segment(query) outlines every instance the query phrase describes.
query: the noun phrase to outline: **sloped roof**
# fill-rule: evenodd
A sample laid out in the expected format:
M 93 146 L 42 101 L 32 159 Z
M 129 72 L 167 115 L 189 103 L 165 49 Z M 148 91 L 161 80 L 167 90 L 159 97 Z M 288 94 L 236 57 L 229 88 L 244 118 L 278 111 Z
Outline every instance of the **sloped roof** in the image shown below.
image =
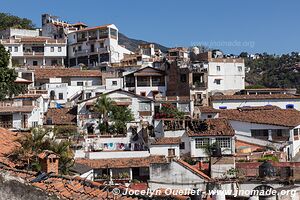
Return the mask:
M 155 140 L 156 141 L 151 144 L 153 145 L 165 145 L 180 144 L 181 142 L 181 137 L 160 137 L 162 138 L 158 138 Z
M 77 122 L 77 107 L 72 107 L 74 108 L 49 108 L 46 114 L 45 115 L 45 119 L 44 124 L 46 124 L 46 121 L 50 118 L 52 121 L 52 125 L 75 125 Z
M 164 156 L 150 156 L 148 157 L 130 158 L 126 158 L 106 159 L 76 159 L 75 162 L 78 163 L 86 165 L 94 169 L 109 168 L 122 168 L 141 167 L 149 167 L 151 162 L 152 163 L 165 163 L 167 162 Z
M 7 106 L 3 107 L 0 107 L 0 113 L 13 113 L 17 112 L 26 113 L 31 113 L 33 111 L 34 107 L 35 106 Z
M 208 119 L 201 121 L 195 121 L 195 123 L 191 123 L 189 126 L 189 130 L 187 130 L 187 134 L 189 137 L 206 136 L 234 136 L 235 132 L 231 125 L 230 124 L 227 119 L 221 118 L 217 118 L 213 119 Z
M 294 109 L 281 109 L 275 106 L 263 106 L 259 107 L 244 107 L 236 109 L 231 109 L 221 110 L 220 115 L 220 117 L 223 117 L 228 119 L 229 120 L 239 121 L 252 123 L 263 124 L 282 126 L 289 127 L 294 127 L 300 125 L 300 111 L 298 111 Z
M 208 180 L 212 179 L 207 175 L 199 170 L 190 165 L 186 162 L 182 160 L 179 159 L 174 161 L 179 164 L 188 170 L 197 175 L 202 177 L 203 178 L 207 180 Z
M 0 162 L 5 164 L 6 165 L 11 166 L 15 166 L 15 164 L 8 159 L 7 156 L 13 152 L 16 148 L 20 147 L 20 143 L 16 141 L 19 137 L 19 134 L 15 132 L 12 132 L 6 129 L 2 128 L 0 128 Z
M 78 68 L 48 68 L 42 69 L 44 68 L 37 68 L 39 69 L 35 69 L 35 78 L 36 80 L 53 78 L 70 77 L 98 77 L 100 78 L 102 74 L 100 70 L 82 70 Z
M 0 172 L 8 173 L 12 176 L 18 177 L 25 181 L 26 184 L 30 184 L 44 191 L 55 195 L 63 199 L 86 199 L 90 200 L 109 199 L 135 200 L 143 199 L 142 198 L 118 195 L 115 195 L 110 191 L 114 188 L 110 187 L 106 187 L 100 183 L 89 181 L 80 177 L 76 177 L 49 175 L 48 179 L 37 182 L 30 182 L 36 178 L 36 173 L 34 172 L 27 171 L 10 168 L 3 167 L 0 168 Z M 109 189 L 108 191 L 105 189 Z

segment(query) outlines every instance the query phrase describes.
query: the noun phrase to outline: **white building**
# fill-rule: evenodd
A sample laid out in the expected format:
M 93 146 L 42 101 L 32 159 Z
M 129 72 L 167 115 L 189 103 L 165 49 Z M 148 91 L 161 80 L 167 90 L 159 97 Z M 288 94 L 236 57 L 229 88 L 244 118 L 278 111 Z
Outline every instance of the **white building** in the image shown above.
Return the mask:
M 65 104 L 68 102 L 72 102 L 79 99 L 87 99 L 96 96 L 96 94 L 102 93 L 106 89 L 102 84 L 102 73 L 98 70 L 82 70 L 78 68 L 46 68 L 42 69 L 37 69 L 34 71 L 35 75 L 34 79 L 35 88 L 40 89 L 46 90 L 48 94 L 49 100 L 59 104 Z
M 151 143 L 150 148 L 150 154 L 153 155 L 163 155 L 167 157 L 172 157 L 180 158 L 180 151 L 181 137 L 163 137 L 155 139 L 155 141 Z
M 110 24 L 106 25 L 88 28 L 82 29 L 72 32 L 68 34 L 68 52 L 69 66 L 77 66 L 80 64 L 87 66 L 96 66 L 102 63 L 118 63 L 124 58 L 124 54 L 131 54 L 131 52 L 122 46 L 118 45 L 118 29 L 114 24 Z
M 207 91 L 213 93 L 233 93 L 240 90 L 245 89 L 245 67 L 244 60 L 240 58 L 230 58 L 216 57 L 210 52 L 206 52 L 204 56 L 206 57 L 205 61 L 207 66 Z
M 103 94 L 115 101 L 117 106 L 124 106 L 128 107 L 131 111 L 134 117 L 134 121 L 128 124 L 128 130 L 130 133 L 133 129 L 137 129 L 134 131 L 140 132 L 143 126 L 143 125 L 147 125 L 152 124 L 152 120 L 154 113 L 154 104 L 152 99 L 142 96 L 123 90 L 119 89 L 120 90 L 108 91 Z M 92 98 L 81 101 L 78 104 L 78 126 L 81 131 L 91 133 L 99 133 L 98 125 L 99 123 L 99 118 L 98 114 L 92 111 L 91 109 L 97 100 L 98 96 Z
M 36 36 L 36 32 L 27 30 L 20 29 L 19 31 L 9 29 L 11 34 L 16 34 L 4 39 L 0 39 L 0 44 L 4 45 L 5 48 L 10 52 L 12 65 L 16 67 L 29 66 L 64 66 L 64 60 L 67 55 L 67 45 L 66 40 L 62 39 L 57 40 L 45 37 Z
M 211 103 L 214 109 L 236 109 L 240 107 L 253 106 L 262 106 L 271 105 L 279 107 L 283 109 L 289 108 L 293 108 L 299 110 L 300 110 L 300 97 L 299 95 L 289 94 L 264 94 L 254 95 L 250 94 L 252 95 L 223 95 L 213 96 L 211 99 Z
M 189 124 L 189 128 L 184 134 L 181 139 L 184 144 L 183 145 L 184 148 L 180 149 L 182 154 L 189 154 L 191 158 L 204 159 L 208 157 L 206 148 L 214 144 L 217 144 L 221 151 L 221 155 L 233 155 L 235 152 L 235 134 L 234 130 L 226 119 L 217 118 L 215 119 L 209 119 L 196 121 L 192 124 Z
M 152 190 L 156 190 L 164 188 L 166 189 L 191 190 L 199 190 L 199 197 L 201 197 L 201 192 L 206 191 L 206 184 L 211 180 L 209 176 L 180 159 L 173 159 L 167 163 L 152 163 L 150 166 L 150 180 L 148 180 L 149 188 Z
M 145 67 L 135 71 L 127 73 L 124 73 L 123 78 L 124 76 L 124 89 L 126 90 L 137 94 L 143 96 L 150 98 L 155 98 L 156 95 L 162 97 L 166 96 L 167 87 L 166 84 L 166 76 L 164 71 L 151 67 Z
M 0 127 L 13 130 L 28 130 L 33 127 L 40 126 L 38 125 L 43 125 L 43 117 L 44 113 L 47 109 L 48 100 L 40 94 L 26 94 L 24 95 L 20 95 L 16 97 L 11 101 L 5 101 L 1 102 L 0 107 Z
M 235 134 L 238 140 L 244 142 L 245 148 L 247 143 L 250 149 L 256 146 L 263 147 L 271 147 L 277 150 L 282 150 L 287 153 L 288 157 L 287 159 L 289 160 L 295 156 L 299 152 L 300 148 L 300 142 L 299 137 L 300 131 L 300 112 L 294 109 L 281 109 L 277 107 L 271 106 L 265 106 L 263 107 L 246 107 L 237 109 L 227 110 L 222 110 L 220 113 L 220 117 L 225 118 L 229 120 L 232 127 L 235 131 Z

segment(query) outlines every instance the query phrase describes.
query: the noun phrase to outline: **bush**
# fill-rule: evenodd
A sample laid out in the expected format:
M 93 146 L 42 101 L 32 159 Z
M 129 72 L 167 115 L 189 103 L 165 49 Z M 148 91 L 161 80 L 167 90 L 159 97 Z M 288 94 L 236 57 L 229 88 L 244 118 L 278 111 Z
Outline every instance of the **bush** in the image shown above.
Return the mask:
M 72 136 L 77 134 L 77 127 L 72 125 L 64 125 L 62 126 L 55 126 L 54 129 L 54 133 L 58 136 L 62 136 L 67 137 Z

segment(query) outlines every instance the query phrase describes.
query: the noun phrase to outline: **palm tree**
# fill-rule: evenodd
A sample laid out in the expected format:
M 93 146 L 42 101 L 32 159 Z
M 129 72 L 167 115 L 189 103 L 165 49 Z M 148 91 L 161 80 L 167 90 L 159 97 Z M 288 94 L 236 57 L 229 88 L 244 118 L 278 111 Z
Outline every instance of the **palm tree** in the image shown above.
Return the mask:
M 46 137 L 50 133 L 50 129 L 36 128 L 29 134 L 27 134 L 17 140 L 21 144 L 20 147 L 15 150 L 11 156 L 11 158 L 18 162 L 26 162 L 27 168 L 33 170 L 38 171 L 41 169 L 38 157 L 38 154 L 46 150 L 51 150 L 60 157 L 59 166 L 61 173 L 68 173 L 68 169 L 74 164 L 73 156 L 73 152 L 70 148 L 71 143 L 67 141 L 56 142 L 54 138 Z
M 109 126 L 108 124 L 109 118 L 109 114 L 113 106 L 114 102 L 112 99 L 103 94 L 97 99 L 97 100 L 94 106 L 94 110 L 100 114 L 100 119 L 102 122 L 103 123 L 99 125 L 101 131 L 102 131 L 105 133 L 109 132 L 108 131 Z

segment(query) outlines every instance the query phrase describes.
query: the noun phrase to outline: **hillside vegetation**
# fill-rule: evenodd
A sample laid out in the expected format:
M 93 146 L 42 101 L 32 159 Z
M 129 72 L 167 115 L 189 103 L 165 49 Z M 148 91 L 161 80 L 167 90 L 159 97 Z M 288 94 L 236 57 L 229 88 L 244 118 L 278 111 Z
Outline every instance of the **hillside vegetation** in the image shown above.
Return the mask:
M 253 87 L 269 87 L 273 88 L 276 87 L 297 88 L 297 92 L 300 93 L 300 58 L 299 53 L 293 52 L 289 54 L 284 54 L 280 56 L 266 54 L 266 53 L 262 54 L 259 59 L 254 59 L 246 58 L 245 61 L 246 71 L 247 69 L 246 77 L 246 81 Z

